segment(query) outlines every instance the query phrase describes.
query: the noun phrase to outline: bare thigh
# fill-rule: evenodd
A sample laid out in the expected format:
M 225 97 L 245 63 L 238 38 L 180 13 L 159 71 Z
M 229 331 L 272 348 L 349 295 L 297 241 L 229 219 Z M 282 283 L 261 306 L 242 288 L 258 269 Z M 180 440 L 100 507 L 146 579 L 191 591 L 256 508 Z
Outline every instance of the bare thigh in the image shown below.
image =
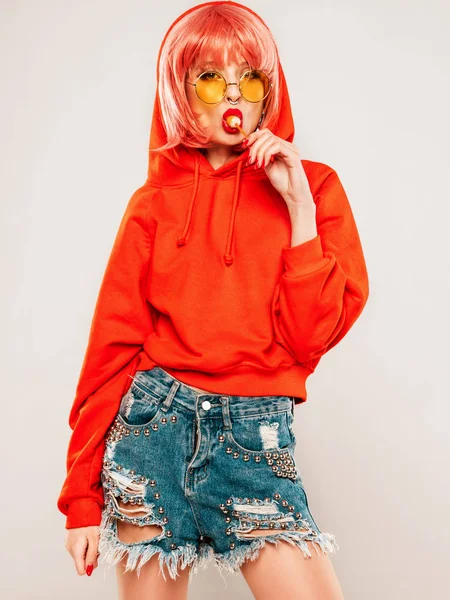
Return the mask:
M 166 568 L 164 572 L 166 581 L 160 572 L 159 552 L 150 558 L 142 567 L 138 578 L 135 570 L 124 571 L 127 557 L 126 556 L 116 565 L 116 573 L 118 586 L 119 600 L 186 600 L 188 591 L 188 580 L 190 568 L 178 569 L 178 575 L 176 579 L 171 578 Z M 140 527 L 126 522 L 118 521 L 118 538 L 125 543 L 132 543 L 150 539 L 157 536 L 161 533 L 161 527 L 154 525 Z
M 302 550 L 281 539 L 279 544 L 266 543 L 260 551 L 258 558 L 253 561 L 248 560 L 242 564 L 241 571 L 256 600 L 277 600 L 281 598 L 285 600 L 344 600 L 344 596 L 329 556 L 322 553 L 318 554 L 312 542 L 307 542 L 313 557 L 305 557 Z

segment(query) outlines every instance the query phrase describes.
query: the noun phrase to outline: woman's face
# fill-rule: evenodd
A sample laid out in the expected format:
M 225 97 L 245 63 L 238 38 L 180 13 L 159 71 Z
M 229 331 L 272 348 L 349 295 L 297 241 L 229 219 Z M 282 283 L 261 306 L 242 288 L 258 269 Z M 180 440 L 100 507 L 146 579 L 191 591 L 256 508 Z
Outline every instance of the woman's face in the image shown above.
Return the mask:
M 218 104 L 208 104 L 199 99 L 194 86 L 185 84 L 188 102 L 196 118 L 197 124 L 204 129 L 207 134 L 211 135 L 212 142 L 226 146 L 234 146 L 243 141 L 244 137 L 236 128 L 232 133 L 225 130 L 222 123 L 224 113 L 231 108 L 236 108 L 242 112 L 242 121 L 241 126 L 248 135 L 257 128 L 264 104 L 264 100 L 256 103 L 250 102 L 243 98 L 237 85 L 229 85 L 223 99 Z M 192 83 L 196 82 L 198 75 L 210 69 L 218 71 L 228 83 L 239 83 L 239 79 L 243 72 L 249 68 L 248 64 L 243 60 L 236 63 L 228 63 L 223 66 L 203 65 L 199 68 L 190 70 L 187 74 L 186 80 Z

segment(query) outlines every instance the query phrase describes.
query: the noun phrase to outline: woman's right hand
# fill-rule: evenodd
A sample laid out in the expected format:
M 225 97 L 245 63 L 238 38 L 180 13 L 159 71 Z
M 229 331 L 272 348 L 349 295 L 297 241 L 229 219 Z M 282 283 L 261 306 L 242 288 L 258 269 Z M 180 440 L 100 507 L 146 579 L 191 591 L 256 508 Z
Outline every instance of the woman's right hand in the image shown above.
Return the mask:
M 66 530 L 65 543 L 66 548 L 74 560 L 76 569 L 79 575 L 83 575 L 86 573 L 89 577 L 92 572 L 98 565 L 98 558 L 99 526 L 85 526 L 87 527 L 73 528 Z M 89 564 L 93 566 L 88 568 Z

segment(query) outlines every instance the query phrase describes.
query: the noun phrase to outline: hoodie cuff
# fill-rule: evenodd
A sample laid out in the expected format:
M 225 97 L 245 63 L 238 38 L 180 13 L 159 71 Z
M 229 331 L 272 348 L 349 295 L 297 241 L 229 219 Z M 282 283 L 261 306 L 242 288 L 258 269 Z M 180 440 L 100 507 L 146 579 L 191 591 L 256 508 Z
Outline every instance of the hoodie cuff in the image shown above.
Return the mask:
M 315 238 L 294 246 L 286 247 L 282 247 L 282 253 L 285 269 L 285 274 L 292 277 L 307 274 L 320 268 L 326 264 L 327 260 L 323 252 L 320 235 L 317 235 Z
M 102 510 L 97 502 L 91 498 L 79 498 L 71 501 L 67 514 L 66 525 L 66 529 L 90 526 L 96 526 L 101 524 L 101 516 Z

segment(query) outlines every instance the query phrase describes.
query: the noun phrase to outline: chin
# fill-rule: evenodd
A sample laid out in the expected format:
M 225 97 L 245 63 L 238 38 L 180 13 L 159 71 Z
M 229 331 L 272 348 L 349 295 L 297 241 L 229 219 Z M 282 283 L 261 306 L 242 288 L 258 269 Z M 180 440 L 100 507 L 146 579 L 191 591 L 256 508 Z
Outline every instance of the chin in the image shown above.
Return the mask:
M 230 134 L 224 131 L 217 135 L 215 141 L 220 144 L 229 146 L 233 146 L 239 144 L 243 141 L 244 137 L 241 133 Z

